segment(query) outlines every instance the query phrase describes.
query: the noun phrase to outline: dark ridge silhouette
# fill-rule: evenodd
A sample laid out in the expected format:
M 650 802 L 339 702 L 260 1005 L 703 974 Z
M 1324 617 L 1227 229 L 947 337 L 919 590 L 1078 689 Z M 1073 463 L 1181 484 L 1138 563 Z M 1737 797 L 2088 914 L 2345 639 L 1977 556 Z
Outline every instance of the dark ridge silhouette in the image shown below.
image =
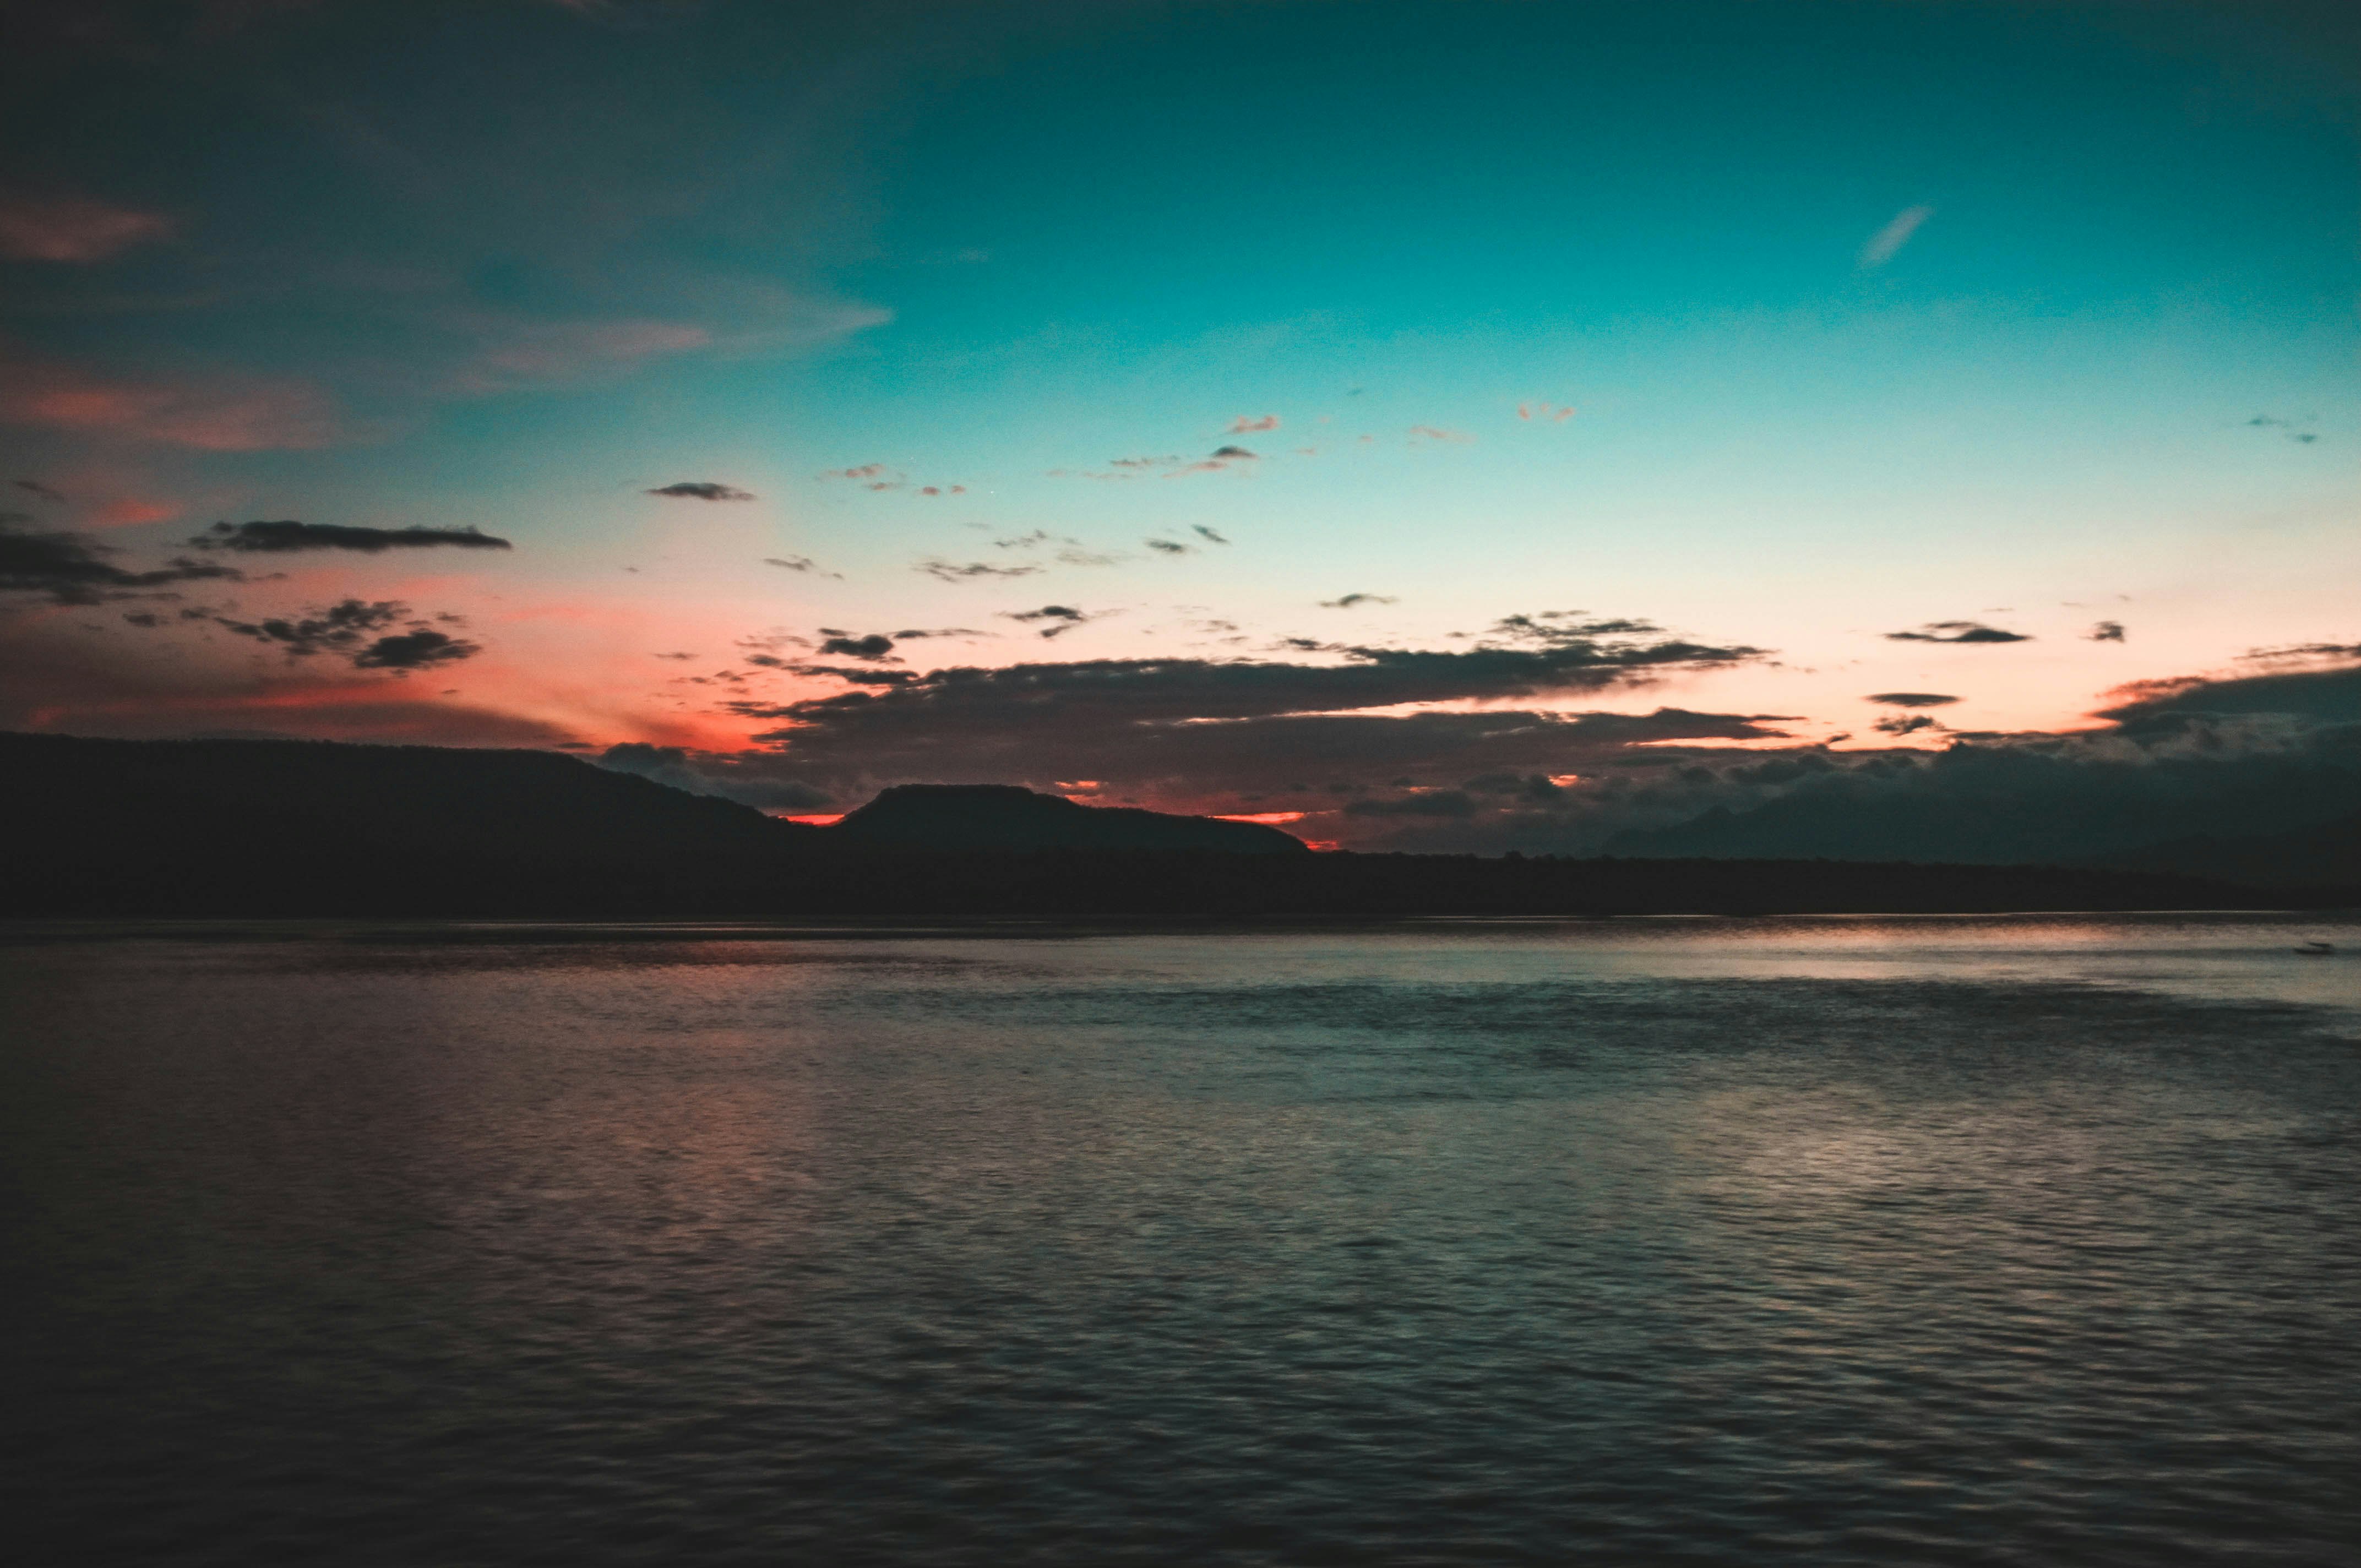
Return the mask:
M 605 886 L 690 895 L 733 859 L 775 878 L 818 831 L 728 801 L 696 795 L 553 752 L 247 740 L 136 741 L 0 733 L 0 781 L 11 829 L 3 906 L 19 914 L 50 909 L 180 911 L 465 912 L 596 894 Z
M 1057 796 L 1006 785 L 912 784 L 890 787 L 829 829 L 845 839 L 876 847 L 941 851 L 1120 850 L 1205 850 L 1251 854 L 1310 854 L 1303 841 L 1267 825 L 1153 812 L 1139 808 L 1088 806 Z
M 1587 860 L 1272 851 L 1259 826 L 1082 807 L 1017 791 L 895 791 L 850 817 L 939 831 L 972 808 L 982 832 L 1035 821 L 1085 824 L 1083 834 L 1202 832 L 1256 852 L 1192 847 L 1005 849 L 919 847 L 789 822 L 555 753 L 262 740 L 126 741 L 0 733 L 0 780 L 11 830 L 0 846 L 0 914 L 11 916 L 683 918 L 1375 917 L 1433 915 L 1906 913 L 2324 906 L 2338 894 L 2268 893 L 2184 875 L 2091 867 L 1938 865 L 1827 861 Z
M 1609 854 L 1645 858 L 1809 859 L 1995 864 L 2092 864 L 2194 871 L 2194 864 L 2143 858 L 2158 847 L 2214 832 L 2226 822 L 2258 835 L 2295 835 L 2351 815 L 2361 801 L 2361 780 L 2346 768 L 2290 761 L 2243 771 L 2211 786 L 2157 792 L 2114 786 L 2103 771 L 2069 769 L 1918 793 L 1882 793 L 1838 780 L 1741 811 L 1719 806 L 1676 826 L 1620 831 L 1604 846 Z M 2324 872 L 2293 879 L 2312 884 L 2334 880 Z
M 2213 878 L 2264 888 L 2307 888 L 2325 885 L 2361 888 L 2361 811 L 2313 827 L 2275 833 L 2225 836 L 2192 835 L 2094 860 L 2091 863 L 2113 868 Z

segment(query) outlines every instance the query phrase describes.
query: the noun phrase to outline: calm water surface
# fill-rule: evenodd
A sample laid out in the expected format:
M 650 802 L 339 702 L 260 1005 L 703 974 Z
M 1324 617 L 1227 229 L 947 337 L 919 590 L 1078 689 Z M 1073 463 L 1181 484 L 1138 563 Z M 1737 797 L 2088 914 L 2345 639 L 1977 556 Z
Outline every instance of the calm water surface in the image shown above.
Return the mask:
M 1453 922 L 1353 931 L 1000 935 L 503 927 L 17 927 L 0 932 L 0 1177 L 5 1177 L 6 1486 L 16 1544 L 47 1536 L 59 1562 L 471 1563 L 2348 1563 L 2361 1531 L 2361 925 L 2330 918 Z

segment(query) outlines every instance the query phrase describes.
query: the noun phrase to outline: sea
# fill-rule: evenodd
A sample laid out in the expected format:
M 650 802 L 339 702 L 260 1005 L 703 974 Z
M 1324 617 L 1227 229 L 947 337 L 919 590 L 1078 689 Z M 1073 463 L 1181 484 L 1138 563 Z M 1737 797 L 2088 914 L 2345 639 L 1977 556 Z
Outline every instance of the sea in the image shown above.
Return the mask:
M 21 924 L 0 927 L 0 1150 L 5 1528 L 13 1563 L 426 1564 L 2352 1564 L 2361 1543 L 2361 917 L 2169 916 L 1457 921 L 1240 928 L 439 924 Z

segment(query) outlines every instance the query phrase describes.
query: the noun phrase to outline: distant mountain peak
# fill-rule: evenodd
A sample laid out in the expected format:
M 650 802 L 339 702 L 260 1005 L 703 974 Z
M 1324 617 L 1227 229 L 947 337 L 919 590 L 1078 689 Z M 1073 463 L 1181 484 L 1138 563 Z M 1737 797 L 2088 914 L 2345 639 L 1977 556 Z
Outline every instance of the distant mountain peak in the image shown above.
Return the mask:
M 1266 825 L 1156 812 L 1140 808 L 1092 806 L 1011 784 L 935 784 L 894 785 L 843 818 L 829 831 L 875 845 L 938 850 L 1193 850 L 1266 854 L 1309 853 L 1302 840 Z

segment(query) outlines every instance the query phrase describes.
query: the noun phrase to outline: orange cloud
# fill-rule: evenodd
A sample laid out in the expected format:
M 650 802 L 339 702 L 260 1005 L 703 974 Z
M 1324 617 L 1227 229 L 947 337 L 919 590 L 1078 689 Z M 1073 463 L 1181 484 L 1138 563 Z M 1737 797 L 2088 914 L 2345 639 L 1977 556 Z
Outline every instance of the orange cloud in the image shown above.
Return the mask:
M 87 519 L 91 524 L 103 527 L 128 526 L 171 520 L 181 515 L 182 509 L 179 505 L 163 500 L 127 498 L 104 504 Z
M 0 258 L 65 263 L 88 263 L 103 260 L 134 246 L 170 237 L 175 228 L 172 221 L 161 214 L 121 207 L 86 198 L 71 197 L 47 200 L 0 201 Z
M 644 321 L 533 323 L 480 318 L 466 323 L 487 338 L 486 345 L 453 377 L 452 389 L 465 394 L 484 395 L 538 387 L 562 385 L 628 371 L 647 358 L 686 353 L 713 346 L 715 337 L 706 328 L 687 323 Z
M 0 359 L 0 422 L 65 431 L 137 443 L 228 452 L 321 448 L 346 434 L 338 409 L 325 391 L 305 381 L 228 377 L 207 382 L 139 382 L 113 380 L 71 365 Z

